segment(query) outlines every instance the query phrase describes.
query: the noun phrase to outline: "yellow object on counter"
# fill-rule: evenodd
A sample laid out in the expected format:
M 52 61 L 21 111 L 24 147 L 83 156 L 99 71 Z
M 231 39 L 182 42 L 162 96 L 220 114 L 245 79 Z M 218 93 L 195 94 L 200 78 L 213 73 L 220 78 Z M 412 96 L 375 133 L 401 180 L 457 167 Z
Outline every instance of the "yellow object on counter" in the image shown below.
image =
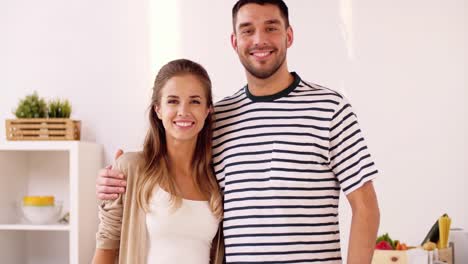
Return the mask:
M 437 244 L 438 249 L 444 249 L 448 247 L 448 242 L 450 229 L 451 221 L 450 217 L 446 214 L 444 214 L 444 215 L 440 217 L 438 221 L 439 229 L 439 240 Z
M 423 244 L 423 249 L 427 251 L 432 251 L 436 249 L 437 247 L 438 246 L 434 243 L 430 241 L 427 242 Z
M 56 203 L 55 202 L 54 196 L 24 196 L 23 199 L 23 205 L 26 206 L 52 206 Z

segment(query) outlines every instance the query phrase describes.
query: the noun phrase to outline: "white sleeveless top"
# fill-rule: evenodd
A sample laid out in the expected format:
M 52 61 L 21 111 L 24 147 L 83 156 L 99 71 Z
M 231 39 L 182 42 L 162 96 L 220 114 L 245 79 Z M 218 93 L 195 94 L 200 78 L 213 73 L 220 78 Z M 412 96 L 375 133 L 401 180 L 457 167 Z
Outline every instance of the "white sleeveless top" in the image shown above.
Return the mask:
M 147 264 L 172 264 L 176 263 L 207 264 L 209 263 L 211 245 L 218 228 L 219 221 L 211 212 L 208 201 L 199 201 L 183 199 L 180 208 L 174 209 L 169 202 L 170 194 L 161 188 L 156 188 L 150 202 L 150 212 L 146 214 L 146 223 L 149 241 Z

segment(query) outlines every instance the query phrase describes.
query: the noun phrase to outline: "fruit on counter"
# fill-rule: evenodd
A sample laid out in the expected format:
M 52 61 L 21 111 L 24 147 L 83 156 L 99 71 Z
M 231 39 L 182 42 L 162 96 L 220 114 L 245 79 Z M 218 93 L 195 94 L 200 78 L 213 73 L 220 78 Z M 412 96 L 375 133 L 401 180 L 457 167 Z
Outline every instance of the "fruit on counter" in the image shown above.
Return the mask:
M 395 249 L 395 241 L 394 241 L 389 237 L 388 233 L 385 233 L 385 234 L 377 238 L 376 243 L 376 245 L 380 243 L 381 241 L 385 241 L 389 243 L 389 244 L 392 248 L 390 249 Z
M 431 251 L 435 250 L 437 246 L 436 243 L 432 242 L 429 241 L 429 242 L 424 243 L 423 245 L 423 249 L 427 251 Z
M 393 250 L 392 246 L 391 245 L 388 241 L 381 241 L 376 244 L 375 249 L 384 250 Z
M 398 240 L 396 243 L 395 250 L 408 250 L 408 246 L 404 243 L 400 243 Z
M 376 246 L 375 249 L 386 250 L 407 250 L 411 248 L 404 243 L 402 243 L 398 240 L 392 240 L 388 234 L 389 233 L 385 233 L 385 234 L 377 238 L 376 242 Z M 382 243 L 382 242 L 386 242 L 387 243 Z
M 23 199 L 23 205 L 26 206 L 54 206 L 55 201 L 54 200 L 54 196 L 24 196 Z

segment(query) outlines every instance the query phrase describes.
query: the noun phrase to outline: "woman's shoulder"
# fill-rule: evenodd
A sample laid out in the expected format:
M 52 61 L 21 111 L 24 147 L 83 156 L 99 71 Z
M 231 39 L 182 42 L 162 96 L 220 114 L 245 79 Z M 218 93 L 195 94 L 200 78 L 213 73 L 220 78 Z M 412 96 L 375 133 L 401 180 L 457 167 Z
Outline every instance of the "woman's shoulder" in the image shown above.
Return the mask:
M 115 162 L 114 168 L 115 168 L 121 171 L 122 173 L 127 174 L 127 176 L 136 172 L 143 162 L 143 156 L 142 152 L 126 152 L 118 158 Z
M 143 159 L 143 154 L 140 150 L 139 152 L 126 152 L 121 155 L 116 161 L 118 163 L 127 165 L 127 164 L 139 162 Z

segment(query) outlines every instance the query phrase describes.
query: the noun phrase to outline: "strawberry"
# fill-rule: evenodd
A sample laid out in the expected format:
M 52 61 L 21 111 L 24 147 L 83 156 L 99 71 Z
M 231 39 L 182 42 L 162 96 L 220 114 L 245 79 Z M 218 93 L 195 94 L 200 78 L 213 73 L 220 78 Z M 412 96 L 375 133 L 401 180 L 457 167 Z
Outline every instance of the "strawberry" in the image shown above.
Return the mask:
M 380 241 L 380 242 L 376 244 L 375 249 L 384 250 L 391 250 L 393 249 L 389 242 L 385 241 Z

